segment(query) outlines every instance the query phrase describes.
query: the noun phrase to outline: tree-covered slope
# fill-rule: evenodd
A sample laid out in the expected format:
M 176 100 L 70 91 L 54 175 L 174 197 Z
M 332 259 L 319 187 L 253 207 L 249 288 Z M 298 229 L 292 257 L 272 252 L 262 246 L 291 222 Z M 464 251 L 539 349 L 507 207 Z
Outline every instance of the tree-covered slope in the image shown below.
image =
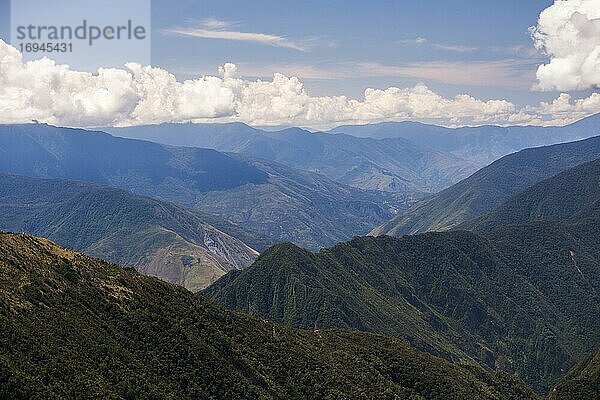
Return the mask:
M 535 395 L 516 378 L 503 374 L 488 373 L 478 367 L 460 366 L 418 351 L 401 341 L 380 336 L 342 331 L 305 331 L 293 329 L 219 308 L 208 301 L 181 288 L 96 259 L 92 259 L 57 246 L 45 239 L 19 234 L 0 234 L 0 397 L 15 399 L 110 398 L 171 399 L 438 399 L 535 399 Z
M 450 359 L 473 359 L 491 369 L 514 371 L 541 393 L 545 392 L 559 376 L 585 354 L 600 345 L 600 246 L 595 239 L 600 233 L 599 223 L 595 222 L 572 226 L 549 223 L 508 228 L 486 237 L 463 231 L 445 232 L 395 238 L 386 236 L 358 238 L 314 254 L 289 245 L 277 245 L 261 255 L 248 269 L 228 273 L 202 293 L 227 307 L 300 327 L 343 327 L 382 333 L 404 338 L 420 348 Z
M 600 396 L 600 351 L 597 352 L 587 357 L 581 361 L 573 368 L 565 376 L 552 390 L 549 397 L 550 400 L 597 400 Z
M 557 175 L 547 179 L 512 197 L 495 209 L 485 215 L 463 224 L 461 228 L 483 232 L 490 232 L 503 226 L 521 224 L 538 221 L 577 222 L 597 215 L 600 210 L 600 158 L 569 169 Z
M 156 143 L 113 137 L 108 133 L 38 125 L 0 125 L 0 172 L 47 178 L 73 179 L 108 185 L 142 195 L 155 197 L 217 215 L 247 229 L 271 237 L 276 241 L 290 241 L 315 249 L 368 232 L 376 226 L 391 218 L 397 209 L 404 208 L 409 200 L 408 196 L 361 190 L 337 183 L 321 175 L 297 170 L 271 162 L 251 159 L 207 149 L 164 146 Z
M 244 230 L 217 217 L 162 201 L 136 195 L 114 188 L 81 182 L 43 179 L 12 175 L 0 174 L 0 229 L 29 233 L 45 237 L 71 248 L 118 263 L 135 267 L 143 273 L 157 276 L 195 291 L 202 289 L 230 270 L 245 268 L 259 255 L 254 248 L 262 251 L 269 242 L 258 235 Z M 238 236 L 248 243 L 241 241 Z
M 600 136 L 580 141 L 524 150 L 504 157 L 449 188 L 418 203 L 372 231 L 371 235 L 389 235 L 398 236 L 429 231 L 444 231 L 455 227 L 464 222 L 480 216 L 492 210 L 514 195 L 545 179 L 555 175 L 567 169 L 600 157 Z

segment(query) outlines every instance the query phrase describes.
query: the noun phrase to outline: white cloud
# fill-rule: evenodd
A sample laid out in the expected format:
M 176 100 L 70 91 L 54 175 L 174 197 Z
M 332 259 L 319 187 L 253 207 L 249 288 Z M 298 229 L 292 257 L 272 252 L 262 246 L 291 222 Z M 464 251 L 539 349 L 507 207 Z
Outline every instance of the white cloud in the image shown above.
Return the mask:
M 542 90 L 570 90 L 585 89 L 600 86 L 600 0 L 576 0 L 562 1 L 556 0 L 555 3 L 541 12 L 536 26 L 530 29 L 536 47 L 544 52 L 551 58 L 547 64 L 540 65 L 537 71 L 538 84 L 536 88 Z
M 258 43 L 276 47 L 288 48 L 304 52 L 308 51 L 308 47 L 300 43 L 292 41 L 283 36 L 263 33 L 244 32 L 227 30 L 235 25 L 234 22 L 219 20 L 211 17 L 200 21 L 204 28 L 175 28 L 165 29 L 163 32 L 168 34 L 209 39 L 217 39 L 237 41 L 242 41 Z
M 246 80 L 239 77 L 236 65 L 226 64 L 219 69 L 219 76 L 206 76 L 179 82 L 174 75 L 164 69 L 132 63 L 126 65 L 127 69 L 99 69 L 97 74 L 75 71 L 64 65 L 57 65 L 47 58 L 23 63 L 21 55 L 16 49 L 0 40 L 0 123 L 29 122 L 33 119 L 53 124 L 84 127 L 108 125 L 130 125 L 169 122 L 219 122 L 240 121 L 255 125 L 294 125 L 321 129 L 341 124 L 404 120 L 417 120 L 445 125 L 473 125 L 490 123 L 511 124 L 566 122 L 600 111 L 600 95 L 593 95 L 586 99 L 572 100 L 569 95 L 562 95 L 553 102 L 519 109 L 509 101 L 500 99 L 480 100 L 466 94 L 449 97 L 441 96 L 422 84 L 407 88 L 365 89 L 364 98 L 358 100 L 340 96 L 311 96 L 298 78 L 275 73 L 271 80 Z
M 399 44 L 406 45 L 416 45 L 423 44 L 427 42 L 427 39 L 423 37 L 415 37 L 417 38 L 409 39 L 402 39 L 398 41 Z
M 448 51 L 457 52 L 461 53 L 470 52 L 477 50 L 477 47 L 473 47 L 461 45 L 451 45 L 439 44 L 435 44 L 434 46 L 439 49 L 445 50 Z
M 589 96 L 590 97 L 573 100 L 571 95 L 562 92 L 558 97 L 551 102 L 542 102 L 539 107 L 533 109 L 532 112 L 542 115 L 548 115 L 553 117 L 553 123 L 559 124 L 568 123 L 574 120 L 580 119 L 595 113 L 600 112 L 600 93 L 594 93 Z
M 213 17 L 212 17 L 201 20 L 201 23 L 205 28 L 210 29 L 223 29 L 228 28 L 236 24 L 234 23 L 229 21 L 219 20 Z

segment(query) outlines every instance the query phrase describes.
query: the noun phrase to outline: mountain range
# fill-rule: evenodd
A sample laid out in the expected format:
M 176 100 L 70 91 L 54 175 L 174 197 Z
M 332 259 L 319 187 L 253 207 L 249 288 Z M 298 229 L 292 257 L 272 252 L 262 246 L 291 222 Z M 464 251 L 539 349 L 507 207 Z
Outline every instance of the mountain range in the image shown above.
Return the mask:
M 600 136 L 579 141 L 528 149 L 506 156 L 483 168 L 464 180 L 411 206 L 408 210 L 401 212 L 391 220 L 372 231 L 370 235 L 388 235 L 399 236 L 430 231 L 442 231 L 450 229 L 490 211 L 512 196 L 539 182 L 571 167 L 600 157 Z
M 400 340 L 370 334 L 335 330 L 304 331 L 294 329 L 220 308 L 182 288 L 140 274 L 133 270 L 88 257 L 60 247 L 47 240 L 24 234 L 0 234 L 0 397 L 15 399 L 111 398 L 140 399 L 174 398 L 181 399 L 374 399 L 479 399 L 483 400 L 538 399 L 536 395 L 514 376 L 488 372 L 474 365 L 455 364 L 416 350 Z
M 528 148 L 537 147 L 574 141 L 600 135 L 600 114 L 596 114 L 565 126 L 551 126 L 547 127 L 533 126 L 508 126 L 504 127 L 489 125 L 469 127 L 448 128 L 409 121 L 403 122 L 387 122 L 375 124 L 363 125 L 341 126 L 333 129 L 328 133 L 343 133 L 359 137 L 365 137 L 379 139 L 403 138 L 419 146 L 432 148 L 465 160 L 469 160 L 479 165 L 484 166 L 506 155 Z
M 291 128 L 275 131 L 265 131 L 240 123 L 216 124 L 162 124 L 119 128 L 111 127 L 103 128 L 108 132 L 123 137 L 148 140 L 169 145 L 210 148 L 221 151 L 238 153 L 273 161 L 298 169 L 321 173 L 341 183 L 364 189 L 372 189 L 396 192 L 437 192 L 465 178 L 480 168 L 508 154 L 527 148 L 567 142 L 599 135 L 600 114 L 563 127 L 514 126 L 510 127 L 490 126 L 449 128 L 412 122 L 390 122 L 367 125 L 341 126 L 326 132 L 311 132 L 298 128 Z
M 314 254 L 290 244 L 278 245 L 265 252 L 247 269 L 226 274 L 202 293 L 223 306 L 299 327 L 348 328 L 381 333 L 404 338 L 417 347 L 451 360 L 475 361 L 490 369 L 514 372 L 540 393 L 547 392 L 558 379 L 579 360 L 600 347 L 600 245 L 597 240 L 600 230 L 598 207 L 600 203 L 600 159 L 568 170 L 544 181 L 508 201 L 474 224 L 480 234 L 461 230 L 396 238 L 388 236 L 357 238 Z
M 427 147 L 422 147 L 402 138 L 382 139 L 360 138 L 344 134 L 331 134 L 319 132 L 311 132 L 298 128 L 291 128 L 273 132 L 263 131 L 240 123 L 220 124 L 166 124 L 120 128 L 105 128 L 108 132 L 123 137 L 148 140 L 171 145 L 210 148 L 222 151 L 243 154 L 280 163 L 296 169 L 320 173 L 338 182 L 363 189 L 397 192 L 433 192 L 441 190 L 474 172 L 478 165 L 452 155 Z
M 133 193 L 158 198 L 219 216 L 241 227 L 276 241 L 291 241 L 310 248 L 317 249 L 365 233 L 392 217 L 397 211 L 406 207 L 415 198 L 411 195 L 361 190 L 337 183 L 319 174 L 298 170 L 276 163 L 240 155 L 222 153 L 209 149 L 167 146 L 145 141 L 117 138 L 103 132 L 55 127 L 42 124 L 0 125 L 0 172 L 44 178 L 56 178 L 92 182 L 127 190 Z
M 403 162 L 432 166 L 432 172 L 451 159 L 462 163 L 460 154 L 451 149 L 428 149 L 405 138 L 366 138 L 293 130 L 245 133 L 253 138 L 237 150 L 241 153 L 126 139 L 99 132 L 42 125 L 0 125 L 0 228 L 43 236 L 86 254 L 85 256 L 28 234 L 0 234 L 0 397 L 39 398 L 90 397 L 163 398 L 423 398 L 540 399 L 520 379 L 551 399 L 593 399 L 598 385 L 598 351 L 600 349 L 600 137 L 525 150 L 506 156 L 451 187 L 404 209 L 437 184 L 432 175 L 413 175 L 400 186 L 364 190 L 341 183 L 350 175 L 334 175 L 361 160 L 355 157 L 365 145 L 364 157 L 379 166 L 398 155 L 398 172 Z M 136 268 L 199 294 L 88 256 L 94 256 Z M 188 128 L 190 140 L 198 133 L 198 125 L 157 126 L 170 128 L 173 139 Z M 402 236 L 357 237 L 396 214 L 399 216 L 374 232 Z M 219 139 L 239 143 L 238 130 L 253 127 L 226 125 L 234 132 Z M 357 186 L 362 178 L 379 182 L 379 174 L 354 175 L 358 179 L 345 182 Z M 589 132 L 593 131 L 593 118 L 577 123 Z M 404 236 L 404 234 L 438 229 L 447 231 Z M 199 126 L 216 130 L 226 126 Z

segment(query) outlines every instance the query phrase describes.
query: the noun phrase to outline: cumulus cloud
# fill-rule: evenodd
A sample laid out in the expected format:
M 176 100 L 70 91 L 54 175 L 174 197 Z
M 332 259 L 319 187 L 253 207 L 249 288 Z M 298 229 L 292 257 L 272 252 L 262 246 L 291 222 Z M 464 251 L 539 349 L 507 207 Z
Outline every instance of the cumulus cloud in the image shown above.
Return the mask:
M 441 96 L 423 84 L 405 88 L 392 87 L 385 89 L 367 88 L 361 100 L 338 96 L 311 96 L 298 78 L 275 73 L 270 80 L 247 80 L 240 77 L 235 64 L 226 64 L 219 68 L 219 76 L 205 76 L 179 82 L 174 75 L 163 69 L 129 62 L 124 69 L 100 69 L 95 74 L 73 70 L 46 58 L 25 63 L 16 49 L 0 40 L 0 122 L 7 123 L 29 122 L 33 119 L 53 124 L 86 127 L 112 125 L 134 125 L 167 122 L 222 122 L 239 121 L 254 125 L 294 125 L 321 129 L 341 124 L 407 120 L 417 120 L 447 125 L 474 125 L 488 123 L 552 123 L 557 118 L 562 121 L 600 111 L 600 96 L 592 96 L 588 99 L 573 100 L 563 95 L 551 103 L 519 109 L 509 101 L 500 99 L 480 100 L 466 94 L 449 97 Z
M 558 97 L 551 102 L 542 102 L 539 107 L 533 109 L 533 112 L 542 115 L 551 115 L 554 123 L 559 124 L 567 123 L 583 118 L 592 114 L 600 112 L 600 93 L 592 93 L 588 98 L 573 99 L 572 96 L 566 93 L 561 93 Z
M 550 58 L 549 62 L 538 67 L 537 72 L 538 83 L 536 88 L 542 90 L 575 90 L 591 88 L 596 88 L 600 86 L 600 0 L 572 0 L 566 1 L 556 0 L 555 3 L 541 12 L 536 26 L 530 29 L 536 48 L 547 54 Z

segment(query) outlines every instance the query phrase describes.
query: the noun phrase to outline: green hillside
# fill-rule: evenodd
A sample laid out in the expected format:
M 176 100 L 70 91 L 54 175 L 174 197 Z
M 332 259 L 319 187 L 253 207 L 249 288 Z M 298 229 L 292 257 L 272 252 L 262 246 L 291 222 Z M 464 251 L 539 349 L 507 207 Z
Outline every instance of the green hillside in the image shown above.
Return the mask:
M 466 222 L 461 228 L 483 232 L 490 232 L 502 226 L 521 224 L 537 221 L 550 221 L 575 222 L 597 215 L 600 210 L 600 158 L 570 169 L 539 183 L 519 194 L 511 198 L 489 213 L 472 221 Z
M 479 368 L 456 365 L 413 349 L 402 341 L 374 335 L 344 331 L 306 331 L 293 329 L 219 308 L 208 301 L 181 288 L 96 259 L 92 259 L 57 246 L 47 240 L 20 234 L 0 234 L 0 397 L 14 399 L 113 398 L 135 399 L 325 399 L 536 399 L 535 395 L 515 378 L 504 374 L 491 374 Z
M 70 248 L 126 265 L 133 266 L 145 274 L 157 276 L 195 291 L 202 289 L 230 270 L 244 268 L 251 264 L 258 254 L 252 247 L 262 251 L 270 241 L 214 216 L 153 199 L 134 195 L 121 190 L 98 185 L 72 181 L 39 179 L 20 176 L 0 174 L 0 229 L 33 234 L 46 237 Z
M 394 238 L 389 236 L 358 238 L 314 254 L 291 245 L 278 245 L 265 252 L 246 270 L 229 273 L 203 292 L 217 302 L 228 307 L 300 327 L 342 327 L 381 333 L 404 338 L 420 348 L 449 359 L 473 360 L 494 370 L 514 371 L 541 393 L 547 391 L 565 371 L 600 345 L 600 244 L 597 239 L 600 234 L 600 159 L 573 168 L 546 180 L 508 201 L 496 210 L 473 223 L 484 235 L 459 230 Z
M 451 229 L 464 222 L 485 214 L 498 206 L 511 197 L 539 182 L 577 165 L 600 158 L 600 136 L 581 141 L 523 150 L 504 157 L 449 188 L 422 201 L 417 203 L 407 210 L 400 213 L 390 221 L 373 230 L 372 235 L 388 235 L 399 236 L 430 231 L 442 231 Z
M 600 350 L 594 354 L 590 355 L 580 362 L 572 369 L 568 373 L 556 386 L 551 392 L 550 396 L 550 400 L 597 400 L 600 395 Z
M 462 231 L 402 237 L 358 238 L 314 254 L 290 245 L 278 245 L 261 255 L 250 268 L 225 275 L 202 293 L 224 306 L 299 327 L 342 327 L 381 333 L 404 338 L 420 348 L 449 359 L 474 360 L 491 369 L 515 372 L 542 394 L 582 356 L 600 345 L 600 280 L 600 245 L 593 240 L 600 234 L 597 223 L 572 227 L 556 225 L 527 226 L 504 230 L 489 238 Z

